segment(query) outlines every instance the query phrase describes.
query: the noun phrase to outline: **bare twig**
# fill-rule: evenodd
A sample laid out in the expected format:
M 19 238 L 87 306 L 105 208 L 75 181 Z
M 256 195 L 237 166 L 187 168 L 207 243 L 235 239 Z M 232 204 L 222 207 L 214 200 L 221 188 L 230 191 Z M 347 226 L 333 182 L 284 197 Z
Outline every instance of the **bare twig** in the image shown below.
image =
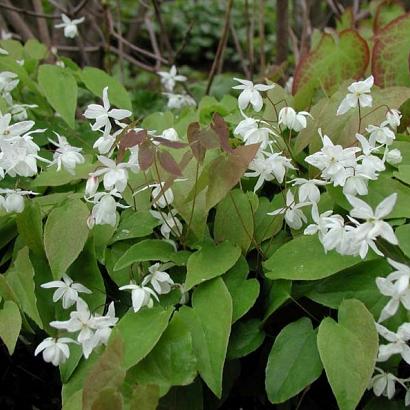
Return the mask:
M 260 52 L 260 71 L 262 75 L 264 75 L 266 70 L 265 51 L 265 7 L 264 0 L 259 0 L 259 20 L 258 18 L 259 26 L 259 30 Z
M 146 71 L 154 73 L 156 72 L 155 68 L 137 60 L 131 56 L 127 54 L 123 53 L 125 54 L 123 55 L 124 59 L 138 67 Z M 115 54 L 119 55 L 119 50 L 113 46 L 109 46 L 109 51 L 113 52 Z
M 46 20 L 44 19 L 37 19 L 37 24 L 39 37 L 42 42 L 48 46 L 51 44 L 49 31 Z M 39 14 L 44 14 L 43 6 L 42 5 L 41 0 L 32 0 L 34 11 Z
M 226 44 L 227 37 L 229 32 L 229 26 L 230 16 L 233 4 L 233 0 L 228 0 L 225 14 L 223 30 L 217 49 L 215 58 L 212 65 L 211 70 L 209 74 L 207 87 L 206 90 L 206 95 L 208 95 L 210 91 L 217 69 L 220 63 L 220 60 L 223 56 L 224 49 Z
M 243 71 L 244 71 L 245 77 L 249 80 L 251 79 L 251 75 L 247 65 L 245 61 L 245 57 L 236 31 L 234 25 L 233 21 L 231 19 L 230 24 L 230 30 L 231 32 L 234 45 L 239 56 Z
M 160 51 L 155 33 L 154 27 L 151 20 L 147 15 L 145 18 L 145 25 L 149 34 L 150 39 L 152 47 L 153 50 L 155 54 L 156 62 L 155 67 L 157 71 L 159 70 L 161 63 L 163 60 L 161 56 L 161 52 Z
M 73 15 L 77 15 L 83 8 L 86 4 L 87 4 L 88 0 L 82 0 L 74 9 L 73 11 Z
M 288 14 L 288 0 L 277 0 L 277 18 L 276 43 L 276 64 L 279 65 L 285 61 L 287 61 L 288 55 L 288 35 L 289 31 Z
M 19 32 L 23 40 L 26 40 L 30 38 L 34 38 L 34 35 L 30 28 L 21 17 L 15 7 L 11 5 L 10 0 L 3 0 L 6 2 L 0 3 L 0 8 L 6 9 L 8 13 L 6 13 L 8 21 L 14 28 L 16 32 Z
M 121 79 L 124 84 L 125 77 L 124 70 L 124 57 L 123 59 L 124 51 L 121 21 L 121 0 L 116 0 L 117 22 L 117 28 L 119 35 L 118 41 L 119 57 Z
M 245 11 L 246 29 L 247 49 L 248 59 L 249 65 L 250 77 L 252 80 L 254 69 L 254 48 L 253 43 L 254 29 L 253 12 L 251 17 L 249 9 L 249 0 L 245 0 Z
M 152 0 L 156 17 L 157 20 L 160 28 L 161 38 L 162 41 L 167 49 L 168 59 L 171 65 L 172 64 L 174 63 L 174 52 L 172 48 L 171 43 L 169 39 L 167 31 L 163 22 L 161 14 L 160 7 L 157 0 Z
M 2 8 L 15 13 L 31 16 L 39 18 L 50 19 L 58 19 L 61 17 L 42 13 L 39 13 L 21 8 L 13 6 L 9 1 L 10 0 L 5 0 L 6 2 L 5 4 L 4 2 L 0 3 L 0 8 Z

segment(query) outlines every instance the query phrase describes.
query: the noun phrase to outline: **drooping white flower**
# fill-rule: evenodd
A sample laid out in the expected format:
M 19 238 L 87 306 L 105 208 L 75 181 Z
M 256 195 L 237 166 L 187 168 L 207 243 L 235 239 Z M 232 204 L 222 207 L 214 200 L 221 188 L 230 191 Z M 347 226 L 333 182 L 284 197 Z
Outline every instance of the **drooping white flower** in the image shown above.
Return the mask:
M 85 190 L 85 197 L 89 198 L 95 195 L 98 189 L 99 183 L 98 177 L 91 175 L 87 180 Z
M 380 125 L 380 126 L 369 125 L 366 129 L 366 130 L 369 134 L 369 140 L 371 145 L 374 146 L 378 143 L 384 145 L 391 145 L 395 139 L 395 133 L 387 126 Z
M 130 165 L 126 163 L 121 163 L 117 164 L 114 160 L 101 155 L 96 158 L 105 166 L 102 168 L 98 169 L 89 175 L 97 177 L 103 175 L 103 180 L 104 188 L 109 191 L 115 189 L 119 192 L 123 192 L 127 186 L 128 178 L 128 168 L 130 168 Z
M 358 226 L 355 231 L 357 241 L 360 243 L 360 255 L 363 259 L 367 254 L 369 245 L 378 255 L 383 255 L 378 249 L 374 241 L 377 237 L 381 237 L 393 245 L 397 245 L 398 241 L 393 229 L 388 223 L 383 220 L 386 216 L 390 214 L 394 207 L 397 199 L 397 193 L 392 194 L 377 205 L 375 211 L 364 201 L 356 197 L 347 194 L 346 197 L 353 208 L 350 212 L 350 217 L 360 219 L 364 220 L 365 222 L 361 224 L 357 223 Z
M 68 343 L 76 343 L 73 339 L 65 337 L 55 339 L 57 338 L 48 337 L 39 344 L 34 352 L 35 356 L 42 352 L 43 360 L 48 363 L 51 363 L 55 366 L 62 364 L 69 358 L 70 354 Z
M 188 79 L 185 76 L 177 74 L 177 70 L 175 65 L 173 65 L 170 70 L 169 72 L 163 71 L 158 72 L 158 74 L 161 78 L 161 83 L 164 87 L 166 91 L 171 92 L 172 92 L 177 82 L 184 82 Z
M 67 16 L 65 14 L 61 14 L 62 23 L 57 24 L 56 23 L 55 28 L 63 28 L 64 30 L 64 36 L 67 38 L 75 38 L 78 34 L 78 28 L 77 26 L 83 22 L 85 18 L 86 17 L 82 17 L 78 19 L 74 19 L 72 20 Z
M 308 164 L 312 165 L 322 171 L 321 175 L 323 179 L 333 182 L 334 186 L 343 186 L 347 178 L 354 175 L 354 170 L 357 164 L 356 153 L 361 149 L 357 147 L 344 148 L 340 145 L 334 145 L 333 143 L 327 135 L 322 135 L 321 130 L 318 130 L 322 140 L 323 146 L 321 150 L 313 154 L 306 157 L 305 160 Z
M 17 74 L 14 73 L 9 71 L 2 71 L 4 72 L 0 72 L 0 94 L 3 96 L 8 95 L 13 89 L 17 87 L 19 80 Z
M 84 293 L 89 294 L 93 293 L 87 288 L 79 283 L 75 283 L 67 274 L 63 274 L 62 280 L 48 282 L 41 285 L 42 288 L 57 288 L 53 295 L 53 301 L 55 304 L 58 300 L 62 299 L 62 305 L 64 309 L 67 309 L 73 305 L 78 301 L 79 297 L 79 293 Z
M 396 376 L 391 373 L 386 372 L 381 369 L 376 367 L 375 370 L 379 373 L 372 377 L 369 384 L 368 389 L 373 389 L 374 394 L 378 397 L 382 395 L 388 398 L 389 400 L 392 399 L 395 393 L 395 384 L 397 380 L 398 380 Z
M 110 118 L 119 121 L 123 119 L 131 116 L 132 114 L 129 110 L 121 109 L 110 109 L 111 106 L 108 97 L 108 87 L 103 88 L 103 94 L 102 98 L 103 102 L 103 105 L 93 104 L 88 105 L 84 115 L 87 119 L 94 119 L 95 123 L 91 127 L 93 131 L 104 129 L 104 135 L 108 135 L 110 132 L 112 127 L 111 125 Z
M 156 293 L 160 295 L 169 293 L 174 283 L 170 276 L 167 272 L 161 270 L 161 263 L 156 263 L 148 268 L 150 273 L 144 277 L 142 282 L 142 286 L 146 286 L 148 283 L 152 286 Z
M 288 189 L 286 196 L 286 206 L 285 206 L 267 214 L 274 216 L 280 214 L 285 214 L 285 220 L 287 224 L 290 228 L 298 230 L 302 227 L 303 223 L 307 223 L 307 219 L 303 212 L 300 208 L 311 204 L 307 203 L 296 203 L 293 193 Z
M 178 236 L 182 232 L 183 228 L 181 223 L 177 217 L 176 218 L 177 212 L 174 208 L 168 214 L 166 213 L 153 210 L 150 210 L 151 215 L 160 221 L 161 221 L 161 225 L 160 230 L 163 237 L 168 240 L 170 238 L 171 232 L 174 236 Z
M 396 333 L 389 330 L 380 324 L 376 323 L 376 327 L 379 334 L 390 343 L 383 345 L 379 345 L 379 351 L 377 360 L 381 362 L 386 361 L 393 355 L 400 354 L 403 359 L 406 363 L 410 364 L 410 348 L 407 343 L 410 339 L 410 323 L 404 323 L 400 325 Z
M 117 218 L 116 211 L 117 208 L 127 208 L 128 206 L 123 205 L 117 202 L 116 199 L 121 199 L 121 196 L 118 192 L 112 191 L 108 193 L 104 192 L 98 192 L 90 198 L 86 198 L 87 201 L 94 203 L 94 205 L 90 215 L 87 221 L 87 223 L 90 229 L 95 225 L 102 225 L 107 224 L 115 227 Z
M 35 125 L 34 121 L 21 121 L 11 125 L 12 114 L 8 113 L 0 116 L 0 145 L 2 140 L 9 140 L 15 137 L 21 136 L 26 133 Z
M 386 120 L 380 125 L 382 126 L 386 126 L 386 125 L 390 126 L 393 130 L 396 130 L 398 126 L 399 126 L 401 121 L 402 115 L 399 110 L 395 109 L 389 109 L 387 112 L 386 116 Z
M 165 95 L 168 99 L 167 104 L 167 108 L 172 109 L 180 109 L 186 106 L 188 107 L 191 106 L 195 107 L 196 106 L 196 102 L 190 95 L 186 94 L 182 94 L 168 93 L 166 92 L 162 94 Z
M 291 130 L 298 132 L 307 127 L 307 117 L 312 117 L 311 114 L 305 111 L 297 112 L 291 107 L 286 106 L 282 108 L 279 113 L 278 118 L 278 124 L 282 125 Z
M 372 96 L 370 95 L 371 89 L 374 83 L 374 79 L 372 75 L 366 79 L 362 81 L 354 82 L 347 88 L 349 92 L 342 101 L 337 110 L 337 115 L 342 115 L 351 109 L 359 106 L 362 107 L 372 107 Z
M 326 181 L 315 179 L 310 179 L 310 180 L 303 178 L 295 178 L 291 181 L 293 186 L 298 186 L 298 196 L 300 202 L 307 202 L 318 203 L 320 199 L 320 191 L 318 186 L 326 185 Z
M 16 189 L 0 188 L 0 208 L 9 213 L 19 213 L 23 212 L 24 208 L 24 196 L 31 195 L 37 195 L 37 193 L 30 191 L 25 191 L 20 189 Z
M 153 206 L 163 208 L 173 203 L 174 197 L 173 192 L 171 188 L 164 190 L 164 186 L 166 184 L 162 182 L 158 184 L 153 184 L 149 186 L 154 188 L 152 191 L 151 195 L 154 201 Z
M 57 329 L 63 329 L 69 332 L 79 332 L 77 339 L 78 343 L 82 343 L 93 336 L 93 331 L 95 328 L 95 321 L 93 315 L 92 315 L 86 302 L 79 297 L 76 302 L 76 310 L 70 313 L 70 319 L 66 321 L 51 321 L 49 325 Z
M 262 97 L 260 93 L 274 88 L 274 85 L 257 84 L 253 84 L 252 81 L 235 78 L 233 79 L 241 84 L 231 88 L 235 89 L 242 90 L 238 98 L 238 104 L 241 111 L 245 110 L 249 104 L 253 107 L 254 111 L 258 112 L 262 110 L 263 105 L 263 101 Z
M 9 112 L 12 116 L 13 121 L 23 121 L 27 120 L 28 116 L 27 109 L 32 108 L 37 108 L 38 106 L 34 104 L 14 104 L 9 108 Z
M 356 138 L 361 145 L 362 152 L 357 158 L 358 161 L 361 161 L 361 164 L 357 166 L 356 170 L 356 174 L 360 174 L 365 178 L 374 180 L 378 178 L 378 173 L 384 171 L 385 169 L 384 161 L 372 153 L 377 152 L 378 148 L 374 145 L 361 134 L 357 133 Z
M 271 143 L 270 139 L 270 135 L 276 135 L 272 129 L 262 126 L 264 125 L 268 125 L 268 123 L 248 117 L 245 117 L 237 126 L 234 131 L 234 135 L 240 135 L 240 136 L 246 145 L 260 143 L 260 150 L 264 149 Z
M 132 305 L 134 312 L 138 312 L 142 307 L 147 306 L 148 308 L 152 308 L 154 303 L 153 298 L 159 302 L 158 297 L 154 290 L 150 288 L 145 286 L 141 286 L 137 285 L 134 281 L 131 281 L 129 285 L 126 285 L 119 288 L 119 290 L 131 290 Z
M 78 164 L 82 164 L 86 161 L 81 153 L 82 148 L 78 148 L 70 145 L 65 137 L 58 134 L 59 133 L 54 132 L 58 138 L 58 142 L 49 139 L 50 143 L 56 146 L 57 148 L 53 155 L 53 161 L 48 166 L 57 165 L 57 171 L 59 171 L 63 168 L 72 175 L 75 175 L 75 169 Z
M 389 150 L 386 146 L 385 158 L 386 162 L 390 164 L 391 165 L 396 165 L 402 162 L 402 157 L 401 153 L 399 149 L 395 149 Z

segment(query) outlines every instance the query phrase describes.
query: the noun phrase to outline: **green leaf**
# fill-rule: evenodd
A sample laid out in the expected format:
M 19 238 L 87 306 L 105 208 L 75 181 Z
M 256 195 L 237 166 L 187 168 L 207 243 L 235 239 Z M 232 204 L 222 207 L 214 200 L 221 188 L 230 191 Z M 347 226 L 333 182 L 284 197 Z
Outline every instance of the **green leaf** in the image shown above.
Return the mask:
M 283 223 L 283 215 L 277 215 L 273 217 L 267 213 L 284 206 L 283 196 L 279 194 L 274 197 L 271 203 L 266 197 L 259 197 L 259 203 L 258 207 L 254 216 L 255 224 L 254 234 L 256 242 L 259 244 L 265 240 L 270 238 L 274 236 L 281 230 Z
M 137 262 L 148 261 L 158 261 L 165 262 L 172 261 L 178 264 L 183 262 L 182 252 L 177 253 L 171 244 L 162 240 L 156 239 L 146 239 L 130 247 L 120 258 L 116 263 L 113 270 L 117 271 L 127 267 Z
M 378 348 L 378 336 L 375 325 L 374 319 L 362 303 L 353 299 L 343 301 L 339 308 L 338 323 L 329 317 L 324 319 L 320 325 L 317 339 L 319 352 L 327 377 L 337 401 L 340 410 L 354 410 L 358 404 L 367 387 L 373 372 L 376 360 Z
M 246 356 L 260 347 L 265 338 L 265 334 L 262 328 L 262 322 L 257 319 L 252 319 L 245 322 L 238 322 L 232 329 L 228 348 L 227 357 L 230 360 Z
M 187 274 L 186 278 L 185 289 L 188 290 L 196 285 L 221 275 L 229 270 L 234 265 L 241 255 L 241 251 L 238 247 L 233 245 L 230 242 L 226 241 L 218 245 L 211 242 L 207 242 L 202 245 L 201 249 L 192 254 L 189 258 L 187 264 Z
M 246 279 L 249 272 L 249 268 L 245 258 L 242 255 L 237 262 L 223 277 L 226 286 L 232 298 L 233 307 L 232 322 L 236 321 L 248 312 L 254 304 L 259 294 L 260 288 L 258 280 L 254 278 L 250 279 Z
M 326 254 L 317 236 L 300 236 L 282 245 L 264 264 L 266 278 L 275 279 L 306 280 L 314 280 L 330 276 L 342 270 L 361 262 L 360 257 L 344 256 L 339 254 L 335 251 L 331 251 Z
M 174 309 L 170 308 L 164 310 L 160 307 L 155 307 L 150 309 L 146 308 L 136 313 L 130 311 L 124 315 L 118 323 L 113 333 L 119 332 L 123 339 L 124 343 L 124 349 L 123 366 L 127 369 L 131 368 L 143 359 L 154 347 L 167 327 L 169 319 Z
M 221 242 L 228 239 L 232 244 L 238 245 L 244 253 L 248 250 L 253 238 L 254 230 L 253 213 L 248 195 L 240 190 L 236 189 L 229 193 L 225 199 L 217 205 L 214 226 L 214 237 L 216 241 Z
M 222 382 L 223 370 L 231 327 L 232 313 L 232 300 L 226 287 L 220 278 L 216 278 L 203 284 L 195 289 L 192 298 L 192 309 L 188 307 L 183 307 L 180 311 L 185 323 L 190 327 L 193 340 L 193 346 L 198 362 L 198 369 L 202 378 L 214 394 L 220 398 L 222 393 Z
M 14 351 L 21 328 L 22 322 L 18 306 L 12 301 L 5 301 L 3 307 L 0 311 L 0 337 L 7 348 L 10 355 L 12 355 Z
M 344 80 L 352 78 L 360 78 L 364 73 L 367 67 L 369 60 L 369 49 L 366 41 L 361 37 L 357 31 L 348 29 L 338 34 L 323 33 L 320 41 L 316 48 L 301 60 L 296 68 L 293 85 L 293 93 L 295 96 L 295 105 L 298 110 L 306 107 L 310 104 L 315 91 L 319 89 L 323 89 L 327 92 L 332 92 Z
M 323 368 L 320 359 L 316 344 L 316 333 L 312 326 L 310 319 L 304 317 L 295 322 L 291 323 L 281 330 L 275 341 L 269 356 L 266 371 L 265 385 L 268 398 L 271 403 L 282 403 L 300 392 L 307 386 L 315 381 L 321 374 Z
M 122 213 L 120 222 L 116 232 L 112 238 L 112 242 L 114 242 L 129 239 L 142 237 L 150 235 L 153 231 L 154 228 L 160 224 L 160 221 L 152 216 L 149 211 L 136 212 L 134 211 L 126 213 L 126 211 Z
M 410 224 L 404 224 L 406 225 L 399 226 L 396 230 L 395 232 L 397 237 L 399 241 L 399 246 L 400 248 L 406 256 L 410 258 Z
M 108 97 L 111 104 L 123 109 L 132 110 L 132 104 L 128 93 L 120 82 L 100 69 L 93 67 L 85 67 L 81 74 L 81 78 L 87 88 L 96 96 L 102 98 L 103 89 L 108 85 Z
M 69 200 L 51 211 L 45 224 L 44 237 L 44 244 L 46 253 L 53 275 L 54 279 L 60 279 L 62 275 L 80 254 L 86 242 L 89 232 L 87 224 L 87 219 L 89 215 L 88 207 L 80 200 Z
M 172 386 L 190 384 L 194 379 L 196 375 L 196 359 L 193 352 L 191 332 L 180 316 L 177 311 L 173 317 L 158 343 L 147 357 L 130 370 L 135 377 L 136 381 L 141 384 L 154 384 L 159 385 L 162 392 L 166 392 Z
M 77 105 L 77 92 L 78 90 L 76 81 L 69 70 L 58 66 L 45 64 L 40 66 L 38 76 L 38 82 L 47 100 L 53 108 L 64 120 L 71 128 L 75 128 L 75 112 Z
M 291 295 L 292 283 L 291 281 L 283 280 L 276 280 L 271 283 L 271 287 L 268 294 L 266 304 L 266 310 L 264 316 L 263 321 L 265 321 L 278 309 L 289 299 Z
M 29 256 L 29 250 L 26 246 L 18 252 L 13 266 L 7 271 L 6 276 L 7 282 L 9 286 L 13 291 L 17 298 L 16 302 L 25 313 L 31 317 L 40 328 L 44 328 L 38 310 L 37 305 L 37 301 L 35 293 L 34 272 Z
M 63 169 L 59 171 L 55 168 L 48 168 L 40 173 L 31 183 L 31 187 L 52 187 L 66 185 L 72 182 L 77 181 L 81 179 L 87 179 L 90 172 L 94 171 L 95 165 L 89 162 L 85 162 L 87 163 L 77 165 L 75 171 L 74 175 Z
M 46 46 L 35 39 L 30 39 L 25 43 L 24 47 L 24 51 L 25 57 L 30 58 L 37 60 L 40 60 L 46 57 L 47 53 L 47 48 Z
M 398 171 L 394 171 L 393 174 L 393 176 L 406 184 L 410 185 L 410 165 L 399 165 L 398 167 Z
M 22 239 L 27 246 L 35 253 L 39 255 L 44 255 L 43 240 L 43 231 L 42 218 L 40 206 L 36 203 L 32 201 L 26 201 L 24 209 L 22 213 L 17 214 L 16 219 L 17 226 L 19 234 Z
M 373 47 L 372 62 L 372 72 L 374 76 L 376 84 L 382 87 L 386 87 L 394 85 L 402 85 L 409 86 L 410 82 L 408 60 L 408 51 L 410 48 L 410 15 L 404 14 L 391 22 L 380 31 L 375 38 L 375 42 Z M 395 45 L 392 47 L 389 45 Z

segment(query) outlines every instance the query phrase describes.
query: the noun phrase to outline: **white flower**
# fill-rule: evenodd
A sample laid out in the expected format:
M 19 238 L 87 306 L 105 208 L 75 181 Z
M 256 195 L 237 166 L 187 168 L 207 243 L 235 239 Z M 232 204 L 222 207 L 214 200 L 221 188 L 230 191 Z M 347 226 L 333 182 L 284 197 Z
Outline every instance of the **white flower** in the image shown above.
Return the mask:
M 18 122 L 14 124 L 10 124 L 12 117 L 10 113 L 4 115 L 0 115 L 0 145 L 1 143 L 1 139 L 6 139 L 10 140 L 14 137 L 21 136 L 29 131 L 34 125 L 34 121 L 24 121 Z
M 289 107 L 283 107 L 280 111 L 278 116 L 278 120 L 279 124 L 283 125 L 287 128 L 298 132 L 307 127 L 307 121 L 306 117 L 312 117 L 308 112 L 303 111 L 297 113 L 293 108 Z
M 395 192 L 381 202 L 380 202 L 374 211 L 367 203 L 360 199 L 350 195 L 346 195 L 346 197 L 353 208 L 350 212 L 350 217 L 365 220 L 363 224 L 358 224 L 358 227 L 355 231 L 357 237 L 357 241 L 360 242 L 360 255 L 363 259 L 367 254 L 369 245 L 378 255 L 383 255 L 377 248 L 374 241 L 379 236 L 394 245 L 398 244 L 397 238 L 392 228 L 387 222 L 383 221 L 383 218 L 390 214 L 394 207 L 397 199 L 397 195 Z
M 380 324 L 376 323 L 376 327 L 379 334 L 390 343 L 384 345 L 380 345 L 379 348 L 378 358 L 377 360 L 381 362 L 386 361 L 393 355 L 400 354 L 402 358 L 406 361 L 406 363 L 410 364 L 410 347 L 406 344 L 410 339 L 410 323 L 405 323 L 401 325 L 398 329 L 397 333 L 392 332 Z
M 399 110 L 395 109 L 388 109 L 386 116 L 386 120 L 380 125 L 383 126 L 387 125 L 390 126 L 394 131 L 399 126 L 401 121 L 402 115 Z
M 196 106 L 196 102 L 195 101 L 190 95 L 186 94 L 162 93 L 168 98 L 167 107 L 167 108 L 172 109 L 180 109 L 186 106 Z
M 282 208 L 276 210 L 267 214 L 272 216 L 280 214 L 285 214 L 285 220 L 287 224 L 290 228 L 298 230 L 302 227 L 303 223 L 307 223 L 307 219 L 302 210 L 298 209 L 304 206 L 309 205 L 309 203 L 302 203 L 296 204 L 294 196 L 289 189 L 286 196 L 286 206 Z
M 295 169 L 290 160 L 279 153 L 275 153 L 270 155 L 266 157 L 264 153 L 259 153 L 251 162 L 248 168 L 253 172 L 248 172 L 244 174 L 247 177 L 258 177 L 257 183 L 254 188 L 254 191 L 258 190 L 262 185 L 264 181 L 271 181 L 276 178 L 279 183 L 282 183 L 287 169 Z
M 392 399 L 395 393 L 395 382 L 399 379 L 391 373 L 385 372 L 381 369 L 376 367 L 375 370 L 380 373 L 373 376 L 369 384 L 368 389 L 373 389 L 374 394 L 378 397 L 382 395 L 388 398 L 389 400 Z
M 90 313 L 89 308 L 86 302 L 80 298 L 78 298 L 76 304 L 76 310 L 70 313 L 70 319 L 66 321 L 51 321 L 49 325 L 57 329 L 63 329 L 69 332 L 75 332 L 79 331 L 77 338 L 78 343 L 82 343 L 93 336 L 93 329 L 95 329 L 95 321 L 93 315 Z
M 114 226 L 116 225 L 116 211 L 117 207 L 122 208 L 127 208 L 127 206 L 119 204 L 114 198 L 121 198 L 120 194 L 114 191 L 109 192 L 111 193 L 96 193 L 92 198 L 86 198 L 87 201 L 95 203 L 90 216 L 87 222 L 90 229 L 95 225 L 102 225 L 106 224 Z
M 110 109 L 111 106 L 108 97 L 108 87 L 103 88 L 103 106 L 96 104 L 89 104 L 84 114 L 87 119 L 94 119 L 95 121 L 91 128 L 95 131 L 104 128 L 104 135 L 108 135 L 110 132 L 112 127 L 110 122 L 110 118 L 117 120 L 121 120 L 125 118 L 129 117 L 133 114 L 129 111 L 124 109 Z
M 181 233 L 183 228 L 181 223 L 176 216 L 177 212 L 174 208 L 168 213 L 160 212 L 152 210 L 150 212 L 152 216 L 161 221 L 161 225 L 160 230 L 163 237 L 168 240 L 171 233 L 175 236 L 177 236 Z
M 59 135 L 58 133 L 54 132 L 58 138 L 58 142 L 49 139 L 50 143 L 56 146 L 57 148 L 53 155 L 53 161 L 48 166 L 57 165 L 57 171 L 59 171 L 63 168 L 72 175 L 75 175 L 75 169 L 78 164 L 82 164 L 86 161 L 81 153 L 82 149 L 80 148 L 74 147 L 70 145 L 65 137 Z
M 36 357 L 42 351 L 43 360 L 48 363 L 51 363 L 55 366 L 62 364 L 69 358 L 70 354 L 69 347 L 66 345 L 69 343 L 75 343 L 75 341 L 70 338 L 65 337 L 56 339 L 51 337 L 48 337 L 39 344 L 36 349 L 34 353 Z
M 157 294 L 161 295 L 162 294 L 166 294 L 170 292 L 173 285 L 174 285 L 174 281 L 173 281 L 168 273 L 164 271 L 160 271 L 161 267 L 160 263 L 156 263 L 148 268 L 150 273 L 146 276 L 144 278 L 142 282 L 142 286 L 146 286 L 149 282 Z
M 170 188 L 164 191 L 163 188 L 165 184 L 165 183 L 161 182 L 160 184 L 154 184 L 150 185 L 150 187 L 154 187 L 151 194 L 154 201 L 154 207 L 158 207 L 163 208 L 167 206 L 167 205 L 171 205 L 174 199 L 174 197 L 172 189 Z
M 104 188 L 107 190 L 111 190 L 115 188 L 118 192 L 123 192 L 127 186 L 128 178 L 128 172 L 127 168 L 130 168 L 130 165 L 126 163 L 117 163 L 111 159 L 104 156 L 97 156 L 98 160 L 105 166 L 99 169 L 89 175 L 92 176 L 99 176 L 104 175 L 103 180 Z
M 28 116 L 27 111 L 28 108 L 37 108 L 38 106 L 34 104 L 15 104 L 10 107 L 9 111 L 14 121 L 23 121 L 27 120 Z
M 85 18 L 83 17 L 82 17 L 78 19 L 71 20 L 69 17 L 64 14 L 61 15 L 62 21 L 62 23 L 56 24 L 55 27 L 58 28 L 64 28 L 64 36 L 67 38 L 73 38 L 77 36 L 78 34 L 78 25 L 83 22 Z
M 321 180 L 315 179 L 310 180 L 302 178 L 295 178 L 290 182 L 293 182 L 292 186 L 299 186 L 298 192 L 299 202 L 307 202 L 318 203 L 320 199 L 320 191 L 318 186 L 326 185 L 326 182 Z
M 353 82 L 348 88 L 349 93 L 345 97 L 338 108 L 337 115 L 343 115 L 352 108 L 361 107 L 372 107 L 372 97 L 370 94 L 374 81 L 373 75 L 363 81 Z
M 233 79 L 241 84 L 231 88 L 242 90 L 238 98 L 238 104 L 241 111 L 246 109 L 250 103 L 255 111 L 258 112 L 262 109 L 263 105 L 263 101 L 262 97 L 260 93 L 274 88 L 274 85 L 256 84 L 254 85 L 252 81 L 235 78 Z
M 134 281 L 131 281 L 129 285 L 126 285 L 119 288 L 119 290 L 131 290 L 131 294 L 132 304 L 134 312 L 138 312 L 142 307 L 146 306 L 150 308 L 154 305 L 153 297 L 159 302 L 158 297 L 154 291 L 148 287 L 136 285 Z
M 368 179 L 376 180 L 379 172 L 384 171 L 385 169 L 384 161 L 371 153 L 377 151 L 379 147 L 376 147 L 361 134 L 357 133 L 356 138 L 361 145 L 362 153 L 358 156 L 357 160 L 362 162 L 356 167 L 356 173 Z
M 85 197 L 87 197 L 89 198 L 95 195 L 98 189 L 99 183 L 99 182 L 98 178 L 92 175 L 87 179 L 85 190 Z
M 177 75 L 177 70 L 175 66 L 176 65 L 173 65 L 170 70 L 169 72 L 158 72 L 158 74 L 161 78 L 161 82 L 164 87 L 166 91 L 172 92 L 175 86 L 176 82 L 184 82 L 188 79 L 185 76 L 181 75 Z
M 13 35 L 13 34 L 3 29 L 1 29 L 1 32 L 0 36 L 2 40 L 5 40 L 12 39 Z
M 93 143 L 93 148 L 97 150 L 100 154 L 106 154 L 110 151 L 114 144 L 117 138 L 113 135 L 109 135 L 111 134 L 106 135 L 104 134 L 96 140 L 94 144 Z
M 387 163 L 388 163 L 391 165 L 396 165 L 402 162 L 402 157 L 401 153 L 399 149 L 395 149 L 389 150 L 386 146 L 385 158 Z
M 402 276 L 401 278 L 397 279 L 394 283 L 388 279 L 380 277 L 376 278 L 376 284 L 381 294 L 382 294 L 391 298 L 381 312 L 380 316 L 378 321 L 381 322 L 395 315 L 398 310 L 401 302 L 407 310 L 410 310 L 410 289 L 408 289 L 409 280 L 409 276 Z
M 319 132 L 323 145 L 321 150 L 305 158 L 306 162 L 321 170 L 323 179 L 333 182 L 334 186 L 343 186 L 346 180 L 349 176 L 353 176 L 356 165 L 356 152 L 360 151 L 360 148 L 356 147 L 344 148 L 340 145 L 334 145 L 333 143 L 327 135 L 322 135 L 320 129 Z
M 292 76 L 290 76 L 287 80 L 284 88 L 286 92 L 290 95 L 292 95 L 292 90 L 294 81 L 294 77 Z
M 391 145 L 395 139 L 395 134 L 389 127 L 381 125 L 379 126 L 369 125 L 366 129 L 367 132 L 369 132 L 369 139 L 371 146 L 375 146 L 376 142 L 381 144 L 384 145 Z
M 0 195 L 4 195 L 6 197 L 0 196 L 0 208 L 2 208 L 8 213 L 19 213 L 23 212 L 24 208 L 24 195 L 36 195 L 36 193 L 31 191 L 25 191 L 18 189 L 6 189 L 0 188 Z
M 57 288 L 53 295 L 53 302 L 56 302 L 62 298 L 62 305 L 64 309 L 67 309 L 73 305 L 78 301 L 79 297 L 78 293 L 84 293 L 89 294 L 93 293 L 87 288 L 79 283 L 74 283 L 72 279 L 66 274 L 63 274 L 62 280 L 58 281 L 53 281 L 42 284 L 41 287 L 46 289 L 51 288 Z
M 9 94 L 13 89 L 17 87 L 19 80 L 17 74 L 7 71 L 2 71 L 4 72 L 0 72 L 0 94 L 4 96 L 5 95 Z
M 235 129 L 234 132 L 235 135 L 240 135 L 246 145 L 260 143 L 260 149 L 262 150 L 266 148 L 270 143 L 269 135 L 276 135 L 271 129 L 259 125 L 264 124 L 268 124 L 263 121 L 259 121 L 255 119 L 249 117 L 245 117 L 245 119 L 240 122 Z

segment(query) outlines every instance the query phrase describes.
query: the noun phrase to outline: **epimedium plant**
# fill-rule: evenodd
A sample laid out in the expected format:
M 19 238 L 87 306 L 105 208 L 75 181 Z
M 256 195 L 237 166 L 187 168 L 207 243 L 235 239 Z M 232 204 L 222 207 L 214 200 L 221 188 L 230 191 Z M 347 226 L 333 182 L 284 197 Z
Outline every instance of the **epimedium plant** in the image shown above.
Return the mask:
M 396 403 L 410 403 L 405 364 L 410 364 L 409 347 L 409 224 L 409 135 L 396 131 L 404 119 L 399 109 L 410 96 L 408 87 L 376 88 L 372 77 L 344 84 L 330 97 L 317 101 L 310 111 L 296 111 L 295 98 L 276 84 L 259 84 L 236 78 L 238 97 L 226 96 L 220 101 L 207 96 L 197 104 L 187 92 L 175 89 L 187 79 L 174 68 L 159 73 L 171 111 L 154 113 L 142 119 L 134 114 L 128 93 L 114 78 L 96 68 L 79 68 L 69 60 L 60 59 L 59 65 L 40 64 L 47 51 L 37 42 L 18 43 L 10 40 L 1 42 L 0 70 L 1 116 L 0 123 L 1 217 L 0 336 L 12 355 L 21 333 L 34 353 L 60 369 L 63 408 L 170 408 L 172 400 L 188 408 L 203 409 L 203 397 L 212 394 L 220 401 L 204 405 L 218 407 L 226 397 L 242 359 L 253 354 L 264 364 L 266 398 L 274 404 L 301 400 L 310 386 L 326 378 L 340 409 L 355 409 L 361 400 L 370 410 L 382 395 Z M 297 317 L 285 315 L 288 305 L 301 307 Z M 281 317 L 282 326 L 273 330 L 270 323 Z M 309 300 L 315 311 L 304 305 Z

